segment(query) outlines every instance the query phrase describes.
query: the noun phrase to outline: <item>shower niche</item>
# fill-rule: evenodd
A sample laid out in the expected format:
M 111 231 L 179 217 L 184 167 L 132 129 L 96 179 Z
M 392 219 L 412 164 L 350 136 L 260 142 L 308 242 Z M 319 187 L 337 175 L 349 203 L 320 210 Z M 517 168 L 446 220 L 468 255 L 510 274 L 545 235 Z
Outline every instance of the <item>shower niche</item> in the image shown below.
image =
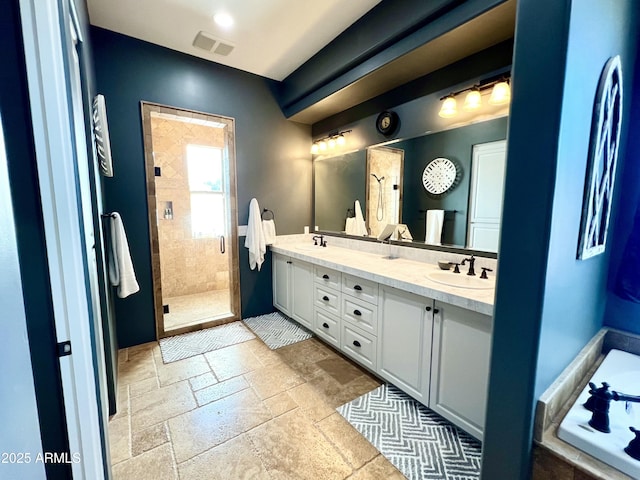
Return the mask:
M 366 174 L 366 211 L 365 216 L 367 228 L 370 236 L 376 238 L 388 224 L 402 224 L 402 216 L 404 150 L 387 147 L 373 147 L 367 149 Z

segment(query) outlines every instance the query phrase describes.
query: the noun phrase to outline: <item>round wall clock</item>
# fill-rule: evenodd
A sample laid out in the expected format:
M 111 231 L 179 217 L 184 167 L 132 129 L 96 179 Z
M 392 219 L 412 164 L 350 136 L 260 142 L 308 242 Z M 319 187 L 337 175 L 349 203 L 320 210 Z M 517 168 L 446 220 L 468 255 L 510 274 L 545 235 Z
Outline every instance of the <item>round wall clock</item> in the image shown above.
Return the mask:
M 380 113 L 376 121 L 376 127 L 379 133 L 388 136 L 392 134 L 396 129 L 398 125 L 399 119 L 398 115 L 392 111 L 385 111 Z
M 443 194 L 451 188 L 455 182 L 457 174 L 457 170 L 455 165 L 451 160 L 444 158 L 436 158 L 429 163 L 424 169 L 422 179 L 423 185 L 426 191 L 431 194 L 438 195 Z

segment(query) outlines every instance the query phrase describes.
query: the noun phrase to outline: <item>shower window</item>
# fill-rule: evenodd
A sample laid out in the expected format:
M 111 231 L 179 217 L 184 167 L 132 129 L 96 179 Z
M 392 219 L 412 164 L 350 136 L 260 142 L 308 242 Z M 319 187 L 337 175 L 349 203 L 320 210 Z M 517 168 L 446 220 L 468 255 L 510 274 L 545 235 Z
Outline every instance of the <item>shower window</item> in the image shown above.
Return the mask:
M 218 148 L 189 144 L 186 149 L 187 166 L 191 207 L 191 222 L 192 234 L 194 238 L 205 238 L 223 235 L 225 229 L 224 220 L 225 196 L 223 178 L 223 166 L 222 149 Z

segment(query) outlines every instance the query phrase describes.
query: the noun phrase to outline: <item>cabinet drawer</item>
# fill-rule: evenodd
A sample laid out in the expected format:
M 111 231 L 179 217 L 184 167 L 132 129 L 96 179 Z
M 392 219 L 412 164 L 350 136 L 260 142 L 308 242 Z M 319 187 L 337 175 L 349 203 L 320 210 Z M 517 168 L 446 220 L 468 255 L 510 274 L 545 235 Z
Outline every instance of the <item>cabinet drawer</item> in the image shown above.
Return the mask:
M 318 266 L 315 266 L 315 282 L 340 291 L 341 285 L 341 273 L 333 270 Z
M 314 302 L 315 306 L 324 310 L 336 316 L 340 316 L 341 298 L 341 292 L 321 286 L 316 284 L 314 287 L 315 292 L 314 297 Z
M 340 325 L 339 320 L 331 315 L 326 313 L 319 309 L 316 308 L 314 324 L 315 325 L 314 332 L 325 341 L 333 345 L 337 348 L 340 348 Z
M 378 283 L 373 282 L 349 275 L 343 273 L 342 278 L 342 292 L 346 293 L 354 297 L 371 303 L 377 306 L 378 300 Z
M 342 304 L 343 317 L 342 318 L 368 333 L 377 336 L 378 328 L 378 314 L 376 306 L 343 293 Z
M 342 346 L 341 350 L 359 363 L 373 371 L 376 371 L 376 341 L 375 337 L 360 330 L 347 323 L 342 324 L 341 339 Z

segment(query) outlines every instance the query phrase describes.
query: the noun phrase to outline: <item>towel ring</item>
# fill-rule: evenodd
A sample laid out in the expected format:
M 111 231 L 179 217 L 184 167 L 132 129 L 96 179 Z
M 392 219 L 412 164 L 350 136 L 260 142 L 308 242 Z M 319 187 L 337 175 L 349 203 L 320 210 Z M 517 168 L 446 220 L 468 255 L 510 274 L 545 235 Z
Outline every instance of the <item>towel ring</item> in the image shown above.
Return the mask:
M 270 210 L 265 208 L 262 213 L 261 216 L 262 220 L 275 220 L 275 214 Z M 269 213 L 271 214 L 271 218 L 264 218 L 267 216 L 264 214 L 269 214 Z

